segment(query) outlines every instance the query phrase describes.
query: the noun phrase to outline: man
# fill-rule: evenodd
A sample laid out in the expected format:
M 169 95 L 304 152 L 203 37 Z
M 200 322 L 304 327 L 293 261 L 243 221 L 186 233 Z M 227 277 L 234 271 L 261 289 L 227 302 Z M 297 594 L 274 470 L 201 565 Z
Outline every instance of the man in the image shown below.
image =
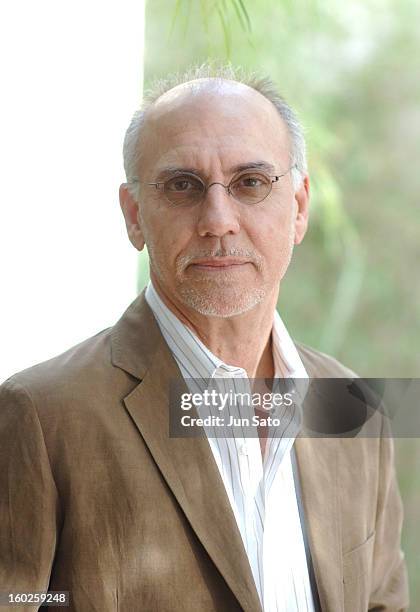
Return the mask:
M 301 243 L 308 225 L 309 184 L 302 133 L 295 115 L 267 81 L 238 82 L 229 71 L 212 76 L 198 72 L 174 86 L 168 85 L 149 97 L 142 112 L 135 115 L 126 135 L 124 151 L 127 182 L 120 187 L 120 200 L 130 240 L 137 249 L 149 248 L 151 283 L 114 326 L 53 359 L 12 377 L 1 387 L 1 481 L 0 588 L 4 591 L 70 591 L 70 610 L 125 611 L 328 611 L 403 610 L 408 606 L 405 568 L 400 546 L 401 504 L 395 478 L 391 440 L 381 437 L 353 439 L 308 439 L 285 427 L 279 436 L 259 427 L 259 437 L 170 437 L 169 397 L 171 381 L 180 379 L 186 391 L 194 380 L 237 380 L 352 376 L 351 372 L 330 357 L 292 342 L 276 310 L 280 284 L 290 262 L 294 245 Z

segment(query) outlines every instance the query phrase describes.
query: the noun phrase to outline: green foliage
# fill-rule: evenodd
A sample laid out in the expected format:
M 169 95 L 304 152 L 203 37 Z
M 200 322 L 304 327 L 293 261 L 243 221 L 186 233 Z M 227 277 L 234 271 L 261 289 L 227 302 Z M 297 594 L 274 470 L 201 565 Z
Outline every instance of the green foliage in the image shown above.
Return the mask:
M 252 45 L 252 41 L 249 36 L 252 30 L 251 21 L 244 0 L 214 0 L 211 2 L 204 0 L 199 0 L 198 4 L 199 8 L 199 16 L 203 29 L 209 37 L 210 29 L 215 17 L 219 22 L 223 36 L 226 59 L 231 57 L 231 28 L 232 16 L 236 17 L 241 28 L 244 34 L 248 36 L 248 40 Z M 180 0 L 176 0 L 175 4 L 170 32 L 172 34 L 178 21 L 183 21 L 182 27 L 183 35 L 187 36 L 192 6 L 191 0 L 184 1 Z

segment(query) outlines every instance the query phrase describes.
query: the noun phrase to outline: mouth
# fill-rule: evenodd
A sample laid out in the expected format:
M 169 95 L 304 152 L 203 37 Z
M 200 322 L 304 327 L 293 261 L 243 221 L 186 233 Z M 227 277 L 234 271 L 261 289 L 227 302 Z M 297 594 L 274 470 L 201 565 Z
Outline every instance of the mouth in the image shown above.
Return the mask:
M 187 267 L 197 270 L 213 272 L 217 272 L 234 270 L 238 270 L 252 263 L 248 260 L 246 260 L 235 258 L 227 258 L 229 257 L 222 258 L 218 258 L 204 259 L 195 261 Z

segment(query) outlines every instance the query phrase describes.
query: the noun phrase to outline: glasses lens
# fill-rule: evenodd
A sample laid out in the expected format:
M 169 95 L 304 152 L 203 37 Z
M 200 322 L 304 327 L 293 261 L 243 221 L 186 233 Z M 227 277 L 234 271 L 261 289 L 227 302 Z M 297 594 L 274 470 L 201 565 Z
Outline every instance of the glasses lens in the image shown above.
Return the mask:
M 241 175 L 233 180 L 230 186 L 230 190 L 234 198 L 242 203 L 251 205 L 259 202 L 266 198 L 270 192 L 272 185 L 270 177 L 260 173 L 250 172 Z
M 189 206 L 194 205 L 200 202 L 202 198 L 205 189 L 203 183 L 197 178 L 191 175 L 178 175 L 165 182 L 164 187 L 164 193 L 168 200 L 175 206 Z

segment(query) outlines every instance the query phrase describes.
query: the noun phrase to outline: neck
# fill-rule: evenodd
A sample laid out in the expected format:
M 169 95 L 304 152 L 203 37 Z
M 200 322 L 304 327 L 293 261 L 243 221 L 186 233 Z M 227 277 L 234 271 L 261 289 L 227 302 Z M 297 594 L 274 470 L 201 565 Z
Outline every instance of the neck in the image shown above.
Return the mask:
M 153 285 L 160 298 L 171 311 L 183 323 L 197 336 L 210 351 L 225 363 L 242 368 L 246 371 L 249 378 L 272 378 L 274 374 L 274 365 L 272 353 L 271 334 L 278 295 L 278 289 L 271 294 L 267 295 L 264 300 L 249 311 L 235 316 L 226 318 L 205 316 L 175 301 L 165 294 L 157 279 L 153 278 Z

